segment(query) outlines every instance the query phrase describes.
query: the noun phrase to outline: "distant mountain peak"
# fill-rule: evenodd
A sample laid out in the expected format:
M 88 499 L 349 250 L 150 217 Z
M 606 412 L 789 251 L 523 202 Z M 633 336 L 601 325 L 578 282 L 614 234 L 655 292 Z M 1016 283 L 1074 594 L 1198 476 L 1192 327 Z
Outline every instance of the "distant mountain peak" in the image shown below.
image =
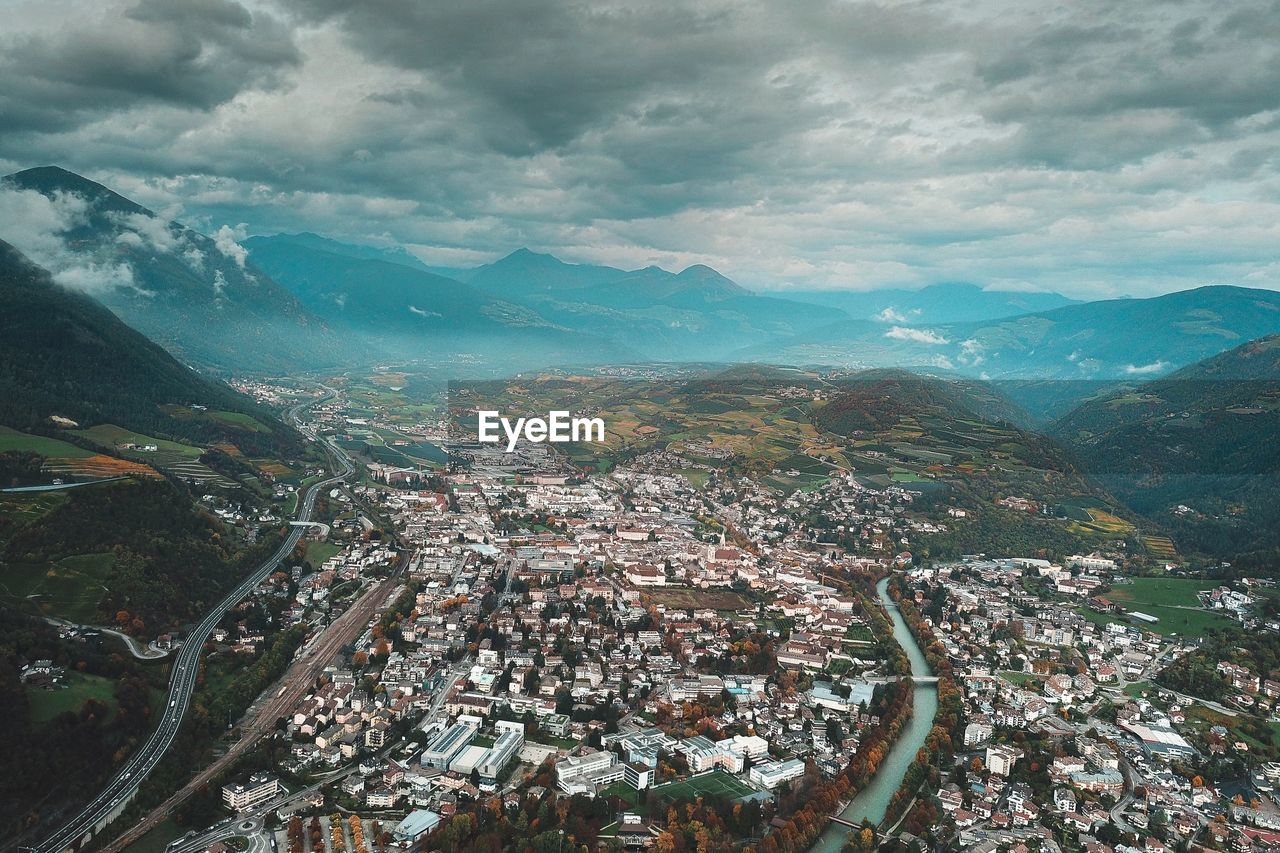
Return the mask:
M 5 176 L 0 182 L 24 189 L 34 190 L 47 195 L 58 192 L 68 193 L 93 200 L 94 206 L 100 210 L 109 210 L 127 213 L 139 213 L 153 216 L 153 212 L 103 185 L 60 166 L 49 165 L 22 170 Z

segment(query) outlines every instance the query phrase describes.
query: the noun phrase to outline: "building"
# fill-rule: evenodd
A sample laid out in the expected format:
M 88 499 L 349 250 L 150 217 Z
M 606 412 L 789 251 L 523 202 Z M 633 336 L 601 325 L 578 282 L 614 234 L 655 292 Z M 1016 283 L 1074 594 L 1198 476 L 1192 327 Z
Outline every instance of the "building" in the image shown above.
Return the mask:
M 1082 790 L 1113 795 L 1118 795 L 1123 792 L 1124 784 L 1123 777 L 1118 770 L 1107 769 L 1092 773 L 1071 773 L 1071 783 Z
M 500 733 L 492 748 L 489 749 L 476 768 L 479 774 L 481 787 L 487 789 L 496 787 L 498 779 L 504 770 L 519 753 L 524 741 L 524 725 L 518 722 L 499 721 L 495 727 Z
M 403 845 L 412 845 L 430 833 L 441 821 L 441 816 L 429 810 L 417 809 L 409 814 L 398 824 L 391 831 L 394 840 Z
M 281 788 L 278 779 L 267 774 L 259 773 L 250 777 L 247 783 L 234 783 L 224 786 L 222 790 L 222 799 L 225 806 L 237 811 L 245 811 L 269 800 L 281 792 Z
M 1003 745 L 987 746 L 985 762 L 988 769 L 994 774 L 1008 777 L 1017 761 L 1021 756 L 1021 752 L 1015 748 Z
M 421 766 L 442 769 L 448 769 L 456 757 L 471 743 L 476 733 L 475 728 L 464 723 L 455 723 L 437 736 L 424 750 L 421 757 Z
M 1134 723 L 1124 723 L 1120 725 L 1140 740 L 1145 751 L 1150 755 L 1168 758 L 1184 758 L 1196 755 L 1196 749 L 1173 729 L 1161 726 L 1150 726 Z
M 623 780 L 638 791 L 646 789 L 652 785 L 654 778 L 654 769 L 640 762 L 631 762 L 623 765 Z
M 772 789 L 785 782 L 798 778 L 805 773 L 805 763 L 797 758 L 784 761 L 765 762 L 752 767 L 749 773 L 749 778 L 752 783 L 763 788 Z
M 557 763 L 555 769 L 558 789 L 570 795 L 580 793 L 593 797 L 601 787 L 624 778 L 626 766 L 619 763 L 616 755 L 612 752 L 602 751 L 579 756 L 569 756 Z
M 975 746 L 984 742 L 992 736 L 993 729 L 990 724 L 982 722 L 971 722 L 965 727 L 963 743 L 967 747 Z

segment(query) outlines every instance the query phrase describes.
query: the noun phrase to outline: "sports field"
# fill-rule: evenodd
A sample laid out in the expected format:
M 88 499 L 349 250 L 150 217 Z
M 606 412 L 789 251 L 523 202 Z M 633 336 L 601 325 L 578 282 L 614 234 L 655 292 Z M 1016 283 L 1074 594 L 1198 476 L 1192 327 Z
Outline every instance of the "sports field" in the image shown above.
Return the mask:
M 708 796 L 734 800 L 756 793 L 754 789 L 732 775 L 720 770 L 716 770 L 709 773 L 684 780 L 656 786 L 652 789 L 655 793 L 670 799 L 694 799 L 699 796 Z

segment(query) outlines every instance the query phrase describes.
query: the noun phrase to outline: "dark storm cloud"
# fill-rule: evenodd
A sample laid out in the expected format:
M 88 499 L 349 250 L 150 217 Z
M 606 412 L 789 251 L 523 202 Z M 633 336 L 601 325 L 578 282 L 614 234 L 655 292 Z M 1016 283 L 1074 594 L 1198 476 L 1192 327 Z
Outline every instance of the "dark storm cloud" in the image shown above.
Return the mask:
M 1280 5 L 1261 1 L 1115 4 L 1092 0 L 1049 7 L 1006 0 L 889 3 L 759 0 L 665 2 L 509 0 L 439 3 L 416 0 L 204 0 L 179 4 L 154 0 L 103 7 L 85 0 L 12 0 L 25 6 L 18 28 L 0 38 L 0 160 L 14 167 L 62 161 L 206 227 L 247 222 L 254 231 L 308 228 L 357 239 L 402 240 L 443 261 L 482 260 L 524 243 L 569 257 L 628 265 L 710 263 L 755 285 L 866 286 L 963 279 L 1012 287 L 1056 287 L 1084 294 L 1165 290 L 1214 280 L 1280 286 L 1280 271 L 1270 259 L 1280 226 Z
M 50 32 L 25 33 L 12 39 L 0 55 L 0 119 L 11 132 L 31 127 L 43 130 L 63 130 L 88 122 L 107 112 L 153 103 L 205 110 L 227 101 L 246 88 L 276 82 L 280 70 L 297 64 L 300 57 L 289 32 L 269 15 L 254 15 L 233 0 L 144 0 L 122 9 L 85 4 L 85 14 Z

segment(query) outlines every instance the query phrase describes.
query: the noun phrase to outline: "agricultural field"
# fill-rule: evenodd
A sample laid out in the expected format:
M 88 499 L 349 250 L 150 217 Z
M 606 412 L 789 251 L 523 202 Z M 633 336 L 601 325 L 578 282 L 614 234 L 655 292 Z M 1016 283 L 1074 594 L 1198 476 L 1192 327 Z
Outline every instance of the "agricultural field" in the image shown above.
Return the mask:
M 197 420 L 212 421 L 250 432 L 269 433 L 269 429 L 248 413 L 217 410 L 199 410 L 180 405 L 171 404 L 159 407 L 169 416 L 179 420 Z
M 46 457 L 42 470 L 50 476 L 87 477 L 103 478 L 127 475 L 158 476 L 157 472 L 147 465 L 102 454 L 56 438 L 19 432 L 5 427 L 0 427 L 0 452 L 27 451 Z
M 52 689 L 36 689 L 27 691 L 32 721 L 38 724 L 47 722 L 64 712 L 77 713 L 87 699 L 97 699 L 103 702 L 114 712 L 117 706 L 114 696 L 115 682 L 107 678 L 68 670 L 65 679 L 65 686 Z
M 655 794 L 671 799 L 682 798 L 695 799 L 701 795 L 731 800 L 736 800 L 755 794 L 756 790 L 732 775 L 720 770 L 716 770 L 710 773 L 684 780 L 656 786 L 652 789 Z
M 305 557 L 311 563 L 313 567 L 317 568 L 330 558 L 342 551 L 341 547 L 333 543 L 308 540 L 306 544 Z
M 126 458 L 114 461 L 127 465 L 131 464 L 144 467 L 149 471 L 152 467 L 162 469 L 176 476 L 204 484 L 225 486 L 232 485 L 231 481 L 200 462 L 199 457 L 205 452 L 205 448 L 193 445 L 161 439 L 127 430 L 111 424 L 106 424 L 73 432 Z M 124 445 L 155 446 L 155 451 L 128 449 Z
M 1199 591 L 1211 589 L 1219 585 L 1216 581 L 1188 578 L 1154 577 L 1136 577 L 1127 583 L 1114 586 L 1107 595 L 1112 601 L 1132 609 L 1144 610 L 1142 605 L 1199 608 L 1200 604 L 1197 595 Z

